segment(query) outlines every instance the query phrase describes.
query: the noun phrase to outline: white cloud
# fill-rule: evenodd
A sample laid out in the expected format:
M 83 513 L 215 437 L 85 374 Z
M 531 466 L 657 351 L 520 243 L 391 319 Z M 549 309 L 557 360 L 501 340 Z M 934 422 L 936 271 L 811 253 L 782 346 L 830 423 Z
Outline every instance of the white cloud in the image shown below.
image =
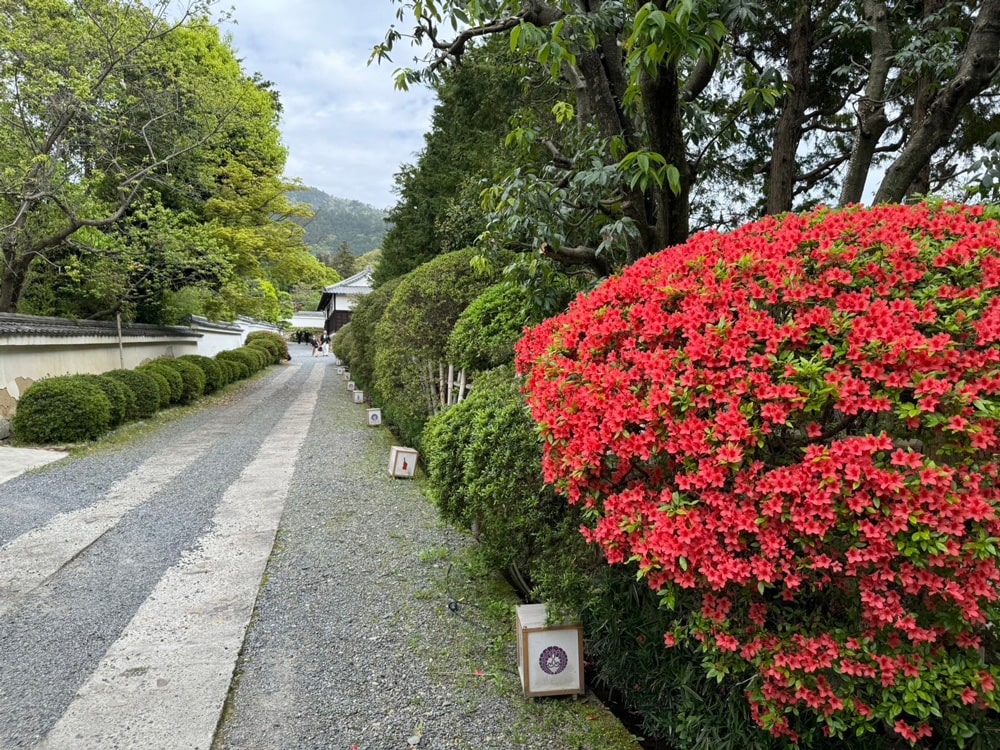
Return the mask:
M 282 136 L 289 153 L 285 174 L 335 196 L 363 201 L 381 208 L 394 204 L 393 177 L 404 163 L 413 163 L 429 128 L 434 96 L 425 89 L 413 88 L 407 93 L 394 90 L 392 75 L 395 63 L 367 66 L 372 47 L 381 41 L 395 20 L 395 5 L 385 0 L 233 0 L 236 24 L 224 26 L 247 73 L 257 72 L 274 83 L 283 103 Z M 407 60 L 412 56 L 405 52 L 396 59 Z

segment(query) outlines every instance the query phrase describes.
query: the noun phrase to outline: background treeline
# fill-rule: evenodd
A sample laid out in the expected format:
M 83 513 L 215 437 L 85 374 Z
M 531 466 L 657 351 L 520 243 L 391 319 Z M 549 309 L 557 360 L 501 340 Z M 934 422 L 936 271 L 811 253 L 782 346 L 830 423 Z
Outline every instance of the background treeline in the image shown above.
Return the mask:
M 609 567 L 598 550 L 586 544 L 578 530 L 595 519 L 556 495 L 543 480 L 539 441 L 512 365 L 514 345 L 524 328 L 564 310 L 570 299 L 640 258 L 707 229 L 729 230 L 761 215 L 854 203 L 911 201 L 930 194 L 971 202 L 996 200 L 1000 187 L 1000 108 L 997 101 L 1000 48 L 1000 5 L 986 2 L 672 2 L 471 2 L 429 0 L 400 3 L 415 19 L 412 37 L 436 42 L 421 68 L 399 70 L 398 85 L 430 84 L 439 98 L 423 152 L 397 175 L 398 201 L 375 273 L 377 287 L 334 341 L 335 352 L 405 441 L 421 449 L 433 495 L 445 516 L 475 533 L 483 557 L 520 586 L 526 596 L 574 612 L 584 621 L 591 676 L 640 716 L 644 733 L 680 748 L 768 748 L 782 745 L 752 722 L 741 685 L 716 673 L 697 649 L 663 646 L 674 617 L 636 573 L 634 562 Z M 829 747 L 890 748 L 901 743 L 891 727 L 879 725 L 866 737 L 829 740 Z M 374 55 L 388 59 L 411 34 L 394 27 Z M 964 745 L 990 747 L 986 731 Z
M 339 277 L 307 251 L 299 223 L 309 212 L 288 202 L 283 170 L 286 156 L 278 129 L 280 100 L 269 82 L 243 70 L 227 40 L 209 20 L 209 3 L 192 2 L 181 17 L 167 16 L 168 4 L 119 3 L 114 0 L 16 0 L 5 4 L 0 29 L 0 311 L 99 319 L 116 316 L 148 323 L 175 323 L 191 312 L 222 320 L 241 314 L 275 322 L 292 311 L 292 290 L 298 285 L 317 290 Z
M 294 204 L 307 204 L 314 214 L 308 218 L 295 220 L 306 229 L 303 240 L 312 253 L 328 265 L 335 267 L 334 258 L 344 245 L 354 257 L 362 256 L 380 248 L 387 229 L 386 212 L 359 201 L 330 196 L 321 190 L 311 187 L 291 192 L 288 197 Z

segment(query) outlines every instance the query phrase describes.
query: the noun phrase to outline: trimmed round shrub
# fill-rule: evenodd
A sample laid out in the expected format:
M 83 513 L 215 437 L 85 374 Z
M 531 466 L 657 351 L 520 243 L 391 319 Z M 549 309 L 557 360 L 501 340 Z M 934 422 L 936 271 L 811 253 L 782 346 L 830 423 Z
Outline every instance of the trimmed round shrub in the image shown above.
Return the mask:
M 345 336 L 343 355 L 337 348 L 337 337 L 332 343 L 334 353 L 340 360 L 349 365 L 352 377 L 363 386 L 363 390 L 374 392 L 375 374 L 375 356 L 376 350 L 374 340 L 376 329 L 393 295 L 404 277 L 396 277 L 380 286 L 359 300 L 352 313 L 350 324 L 344 328 L 351 329 Z
M 132 391 L 135 399 L 126 415 L 126 421 L 149 418 L 155 414 L 159 408 L 160 400 L 160 388 L 156 380 L 151 374 L 135 370 L 119 369 L 105 373 L 106 376 L 116 378 Z
M 239 366 L 239 379 L 243 379 L 248 377 L 259 369 L 258 362 L 258 358 L 243 348 L 219 352 L 216 356 L 216 360 L 227 360 L 232 362 Z
M 111 420 L 110 427 L 116 427 L 124 422 L 131 395 L 130 391 L 118 380 L 100 375 L 81 375 L 77 377 L 89 379 L 99 387 L 108 398 L 111 408 Z
M 531 331 L 518 347 L 518 360 L 544 441 L 544 476 L 593 519 L 585 532 L 613 564 L 631 563 L 676 615 L 664 642 L 703 649 L 711 675 L 746 693 L 754 720 L 770 733 L 812 746 L 825 734 L 838 738 L 886 730 L 884 741 L 963 743 L 998 732 L 1000 537 L 1000 231 L 995 210 L 946 204 L 825 210 L 763 219 L 726 235 L 709 231 L 637 263 Z
M 38 444 L 81 442 L 99 437 L 108 431 L 112 424 L 112 405 L 104 390 L 95 382 L 96 376 L 69 375 L 42 379 L 31 385 L 20 397 L 12 422 L 13 435 L 20 442 Z
M 254 372 L 255 360 L 251 358 L 249 354 L 239 349 L 233 349 L 215 354 L 216 362 L 226 362 L 230 367 L 230 371 L 235 373 L 233 380 L 242 380 L 249 377 L 252 372 Z
M 185 361 L 193 363 L 201 369 L 205 376 L 205 382 L 204 393 L 209 394 L 219 389 L 228 382 L 227 376 L 223 373 L 221 364 L 215 360 L 205 356 L 199 355 L 184 355 L 176 359 L 180 361 Z
M 179 402 L 186 404 L 194 402 L 203 395 L 206 379 L 203 370 L 195 364 L 191 362 L 173 358 L 165 358 L 157 362 L 162 362 L 163 366 L 172 369 L 181 376 L 183 388 Z
M 446 518 L 469 527 L 476 524 L 482 549 L 492 566 L 502 569 L 517 563 L 527 573 L 540 551 L 536 536 L 558 522 L 566 514 L 565 503 L 543 484 L 541 473 L 541 449 L 513 367 L 502 367 L 478 377 L 468 398 L 430 419 L 424 434 L 424 450 L 431 481 L 431 495 Z
M 340 328 L 334 335 L 331 341 L 331 351 L 338 360 L 351 368 L 352 376 L 354 373 L 352 363 L 354 356 L 355 341 L 354 338 L 352 324 L 348 323 Z M 360 387 L 367 388 L 364 382 L 357 378 L 356 382 L 360 383 Z
M 396 289 L 377 326 L 374 338 L 375 359 L 374 394 L 381 404 L 386 419 L 397 427 L 404 440 L 419 448 L 420 434 L 427 419 L 433 415 L 439 395 L 439 368 L 446 360 L 447 339 L 460 314 L 493 280 L 488 276 L 477 272 L 472 263 L 476 251 L 466 250 L 438 256 L 407 274 Z
M 447 347 L 449 361 L 457 367 L 472 370 L 484 371 L 514 362 L 514 346 L 521 338 L 526 324 L 540 322 L 540 320 L 526 320 L 527 296 L 523 287 L 503 283 L 490 286 L 466 308 L 459 317 L 449 337 Z
M 161 409 L 168 408 L 175 400 L 170 382 L 160 369 L 153 369 L 141 367 L 137 369 L 153 377 L 157 384 L 160 393 L 159 408 Z
M 154 361 L 143 365 L 135 369 L 143 372 L 147 372 L 151 374 L 159 374 L 166 382 L 168 386 L 168 403 L 176 403 L 180 402 L 184 394 L 184 382 L 179 372 L 175 369 L 166 364 L 167 359 L 158 359 Z M 161 406 L 164 405 L 161 397 Z
M 255 360 L 254 372 L 262 370 L 271 363 L 271 355 L 261 346 L 243 346 L 240 350 L 251 356 Z
M 245 344 L 257 344 L 264 343 L 272 353 L 274 357 L 274 363 L 278 363 L 285 359 L 289 359 L 289 354 L 286 341 L 283 335 L 275 332 L 261 331 L 256 331 L 248 334 L 245 340 Z
M 222 358 L 218 358 L 214 360 L 220 367 L 227 385 L 249 375 L 249 371 L 246 365 L 229 359 Z
M 252 342 L 247 343 L 246 347 L 250 349 L 255 349 L 263 352 L 266 356 L 266 364 L 276 364 L 281 361 L 282 351 L 272 341 L 266 340 L 257 340 Z

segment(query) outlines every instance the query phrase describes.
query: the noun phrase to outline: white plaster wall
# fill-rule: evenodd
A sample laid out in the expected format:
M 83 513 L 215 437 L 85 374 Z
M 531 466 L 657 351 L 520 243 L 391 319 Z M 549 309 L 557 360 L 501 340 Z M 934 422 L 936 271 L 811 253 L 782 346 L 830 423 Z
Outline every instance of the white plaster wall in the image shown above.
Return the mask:
M 205 329 L 192 326 L 192 328 L 201 334 L 202 338 L 198 340 L 197 349 L 197 354 L 213 358 L 220 352 L 238 348 L 243 345 L 245 337 L 244 333 L 240 331 L 234 331 L 230 332 Z
M 0 416 L 4 416 L 4 395 L 16 401 L 24 390 L 33 382 L 44 377 L 70 374 L 89 373 L 97 374 L 120 368 L 132 369 L 155 358 L 199 353 L 198 339 L 193 337 L 163 338 L 136 337 L 125 339 L 120 355 L 117 339 L 106 337 L 67 337 L 19 336 L 15 337 L 0 337 Z

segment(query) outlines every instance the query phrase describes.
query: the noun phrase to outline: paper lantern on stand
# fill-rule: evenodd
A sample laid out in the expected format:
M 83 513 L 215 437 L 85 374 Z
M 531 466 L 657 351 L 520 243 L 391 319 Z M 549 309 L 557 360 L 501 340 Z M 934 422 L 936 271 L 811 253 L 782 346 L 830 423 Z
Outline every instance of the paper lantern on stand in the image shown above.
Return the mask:
M 584 694 L 583 645 L 582 626 L 573 624 L 546 625 L 546 604 L 519 605 L 516 610 L 517 662 L 525 697 L 565 695 Z
M 390 450 L 389 467 L 389 472 L 393 477 L 402 478 L 409 478 L 413 476 L 416 466 L 418 456 L 418 452 L 414 449 L 406 447 L 396 446 L 392 446 Z

